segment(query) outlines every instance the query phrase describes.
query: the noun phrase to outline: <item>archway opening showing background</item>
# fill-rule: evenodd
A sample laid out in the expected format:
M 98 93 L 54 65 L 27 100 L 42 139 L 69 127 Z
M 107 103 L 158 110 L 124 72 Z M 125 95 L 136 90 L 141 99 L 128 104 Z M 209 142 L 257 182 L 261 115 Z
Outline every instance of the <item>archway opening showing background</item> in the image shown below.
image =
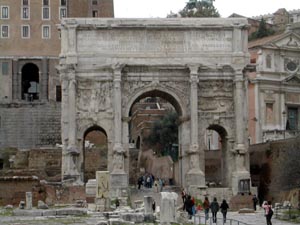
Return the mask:
M 35 64 L 31 63 L 27 63 L 29 64 L 25 64 L 22 69 L 22 99 L 28 101 L 38 100 L 39 98 L 39 71 L 38 67 Z
M 96 177 L 96 171 L 107 171 L 108 169 L 108 149 L 107 134 L 106 134 L 105 130 L 100 127 L 95 125 L 86 130 L 84 134 L 83 150 L 84 164 L 84 182 L 86 182 L 90 179 L 95 179 Z
M 225 187 L 227 186 L 229 182 L 228 178 L 227 163 L 227 133 L 223 127 L 219 125 L 211 125 L 206 129 L 205 136 L 205 169 L 206 181 L 208 186 Z
M 148 174 L 152 174 L 156 178 L 164 179 L 165 183 L 174 184 L 179 182 L 179 141 L 179 130 L 181 129 L 179 123 L 179 117 L 182 113 L 181 107 L 174 97 L 167 93 L 157 90 L 153 90 L 148 92 L 144 93 L 137 97 L 131 106 L 129 114 L 131 118 L 129 125 L 129 139 L 140 150 L 135 154 L 138 154 L 138 159 L 137 168 L 132 168 L 133 165 L 130 165 L 129 172 L 129 179 L 132 183 L 135 180 L 133 176 L 138 177 Z M 138 173 L 133 173 L 133 171 L 137 171 Z

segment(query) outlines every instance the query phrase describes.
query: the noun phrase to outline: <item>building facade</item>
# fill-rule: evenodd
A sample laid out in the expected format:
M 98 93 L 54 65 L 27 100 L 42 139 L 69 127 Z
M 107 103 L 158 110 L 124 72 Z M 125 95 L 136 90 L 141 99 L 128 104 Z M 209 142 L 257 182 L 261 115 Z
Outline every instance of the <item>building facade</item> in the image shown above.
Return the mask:
M 287 29 L 284 33 L 263 38 L 249 43 L 249 51 L 251 55 L 251 60 L 254 71 L 248 73 L 249 81 L 248 91 L 249 105 L 249 123 L 250 143 L 261 143 L 270 140 L 282 139 L 292 137 L 299 134 L 300 122 L 300 73 L 299 69 L 300 57 L 300 34 L 293 30 Z
M 57 143 L 61 143 L 60 130 L 61 92 L 60 79 L 55 67 L 58 63 L 61 45 L 60 34 L 57 28 L 63 18 L 68 17 L 114 17 L 113 4 L 113 0 L 79 0 L 75 1 L 67 0 L 0 0 L 0 118 L 1 122 L 0 131 L 0 148 L 10 147 L 23 148 L 31 148 L 45 146 L 52 146 Z

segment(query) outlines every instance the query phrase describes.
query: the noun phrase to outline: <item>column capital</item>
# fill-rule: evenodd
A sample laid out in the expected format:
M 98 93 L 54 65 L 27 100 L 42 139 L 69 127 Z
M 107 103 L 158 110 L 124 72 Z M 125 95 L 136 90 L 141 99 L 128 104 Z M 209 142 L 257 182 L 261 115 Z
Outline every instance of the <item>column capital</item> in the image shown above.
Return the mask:
M 200 64 L 191 64 L 187 65 L 187 66 L 190 71 L 190 75 L 198 75 L 198 71 L 200 66 Z

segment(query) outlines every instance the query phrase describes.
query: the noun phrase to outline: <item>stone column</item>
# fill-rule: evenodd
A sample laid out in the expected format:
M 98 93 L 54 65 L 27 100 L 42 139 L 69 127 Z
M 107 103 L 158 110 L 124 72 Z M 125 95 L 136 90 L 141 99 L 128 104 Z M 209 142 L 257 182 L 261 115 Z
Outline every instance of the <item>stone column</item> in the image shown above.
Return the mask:
M 47 58 L 43 58 L 42 61 L 42 72 L 40 78 L 40 91 L 39 89 L 40 100 L 47 100 L 48 98 L 48 60 Z
M 13 59 L 13 71 L 12 86 L 13 90 L 12 91 L 12 99 L 15 100 L 20 100 L 20 96 L 19 95 L 20 91 L 19 90 L 20 88 L 18 84 L 20 83 L 18 83 L 19 77 L 18 78 L 19 74 L 19 64 L 18 59 Z
M 190 137 L 190 148 L 188 154 L 189 152 L 190 164 L 190 168 L 187 174 L 187 184 L 189 187 L 189 191 L 191 191 L 191 186 L 195 186 L 192 188 L 197 188 L 196 186 L 206 185 L 205 184 L 205 179 L 203 171 L 201 171 L 200 167 L 200 163 L 204 163 L 205 162 L 200 162 L 200 156 L 198 138 L 198 71 L 199 67 L 197 66 L 191 66 L 189 67 L 190 71 L 190 84 L 191 82 L 190 91 L 190 108 L 191 114 L 190 123 L 191 125 L 190 130 L 191 128 Z
M 76 87 L 75 70 L 74 66 L 70 65 L 60 71 L 61 75 L 62 91 L 63 91 L 62 96 L 62 136 L 63 150 L 62 155 L 63 159 L 62 168 L 62 172 L 63 180 L 70 180 L 73 184 L 77 184 L 81 185 L 82 183 L 80 176 L 79 169 L 78 160 L 80 152 L 77 145 L 77 141 L 76 113 Z
M 113 74 L 114 78 L 113 82 L 114 88 L 114 97 L 113 101 L 114 113 L 114 134 L 113 157 L 113 170 L 111 174 L 111 188 L 112 186 L 111 193 L 112 197 L 119 197 L 120 193 L 128 187 L 128 177 L 125 171 L 124 167 L 124 163 L 125 151 L 122 145 L 122 111 L 121 88 L 121 84 L 122 66 L 117 65 L 113 69 Z
M 26 192 L 26 208 L 27 210 L 31 210 L 32 208 L 32 201 L 33 203 L 32 196 L 32 192 Z
M 160 215 L 160 224 L 170 224 L 175 222 L 176 224 L 176 204 L 178 196 L 178 194 L 174 192 L 161 192 L 161 196 Z
M 248 152 L 245 144 L 246 142 L 245 138 L 246 136 L 245 131 L 246 133 L 245 125 L 246 121 L 245 118 L 246 114 L 245 109 L 243 102 L 245 101 L 244 81 L 242 72 L 236 75 L 235 86 L 235 123 L 236 133 L 235 146 L 233 152 L 235 156 L 235 172 L 233 172 L 233 178 L 232 185 L 233 193 L 236 194 L 238 193 L 238 187 L 240 180 L 250 179 L 250 173 L 246 168 L 246 164 L 245 160 Z

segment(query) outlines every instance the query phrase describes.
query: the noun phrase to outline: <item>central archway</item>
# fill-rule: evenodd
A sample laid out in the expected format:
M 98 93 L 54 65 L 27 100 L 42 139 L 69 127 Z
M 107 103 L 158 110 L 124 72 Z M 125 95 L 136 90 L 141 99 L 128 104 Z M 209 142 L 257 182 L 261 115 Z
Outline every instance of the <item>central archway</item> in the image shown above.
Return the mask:
M 142 176 L 146 174 L 151 174 L 155 177 L 164 179 L 166 183 L 182 185 L 184 182 L 184 178 L 182 174 L 182 137 L 181 139 L 182 128 L 184 123 L 180 122 L 183 114 L 182 107 L 177 96 L 165 90 L 147 88 L 134 95 L 128 105 L 128 116 L 131 118 L 128 124 L 128 134 L 130 143 L 134 143 L 135 149 L 139 149 L 134 153 L 133 149 L 129 150 L 129 154 L 137 154 L 136 158 L 138 161 L 136 165 L 131 163 L 129 165 L 129 181 L 135 181 L 137 176 Z M 163 126 L 159 135 L 164 137 L 153 136 L 153 132 L 155 132 L 155 126 Z M 139 168 L 133 168 L 133 166 L 137 167 Z

